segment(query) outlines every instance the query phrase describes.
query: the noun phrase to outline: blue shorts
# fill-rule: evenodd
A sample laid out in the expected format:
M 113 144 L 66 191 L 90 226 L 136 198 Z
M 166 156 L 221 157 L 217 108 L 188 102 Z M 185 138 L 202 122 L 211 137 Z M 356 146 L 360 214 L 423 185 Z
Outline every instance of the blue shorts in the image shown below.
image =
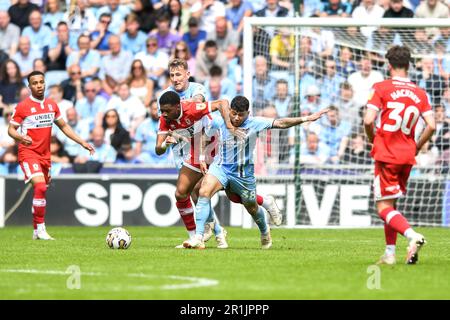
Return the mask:
M 224 188 L 224 189 L 228 189 L 232 192 L 240 196 L 243 204 L 256 202 L 256 180 L 254 175 L 249 175 L 245 177 L 240 177 L 225 170 L 220 166 L 214 163 L 209 166 L 208 174 L 210 174 L 217 178 Z

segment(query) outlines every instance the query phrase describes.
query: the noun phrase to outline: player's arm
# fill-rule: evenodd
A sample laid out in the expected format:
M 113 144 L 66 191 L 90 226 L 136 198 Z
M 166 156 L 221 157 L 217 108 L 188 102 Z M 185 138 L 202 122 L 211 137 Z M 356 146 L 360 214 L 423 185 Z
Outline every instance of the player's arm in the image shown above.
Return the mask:
M 213 112 L 217 110 L 219 111 L 223 119 L 228 130 L 230 130 L 233 135 L 238 137 L 239 138 L 245 138 L 245 133 L 240 129 L 233 126 L 230 119 L 230 108 L 229 101 L 225 99 L 219 99 L 221 100 L 217 100 L 209 102 L 210 104 L 210 111 Z
M 62 118 L 58 118 L 60 119 L 55 120 L 55 123 L 59 128 L 66 136 L 80 145 L 85 149 L 89 151 L 90 155 L 92 155 L 96 152 L 93 146 L 85 141 L 75 133 L 69 125 Z
M 163 155 L 166 151 L 169 146 L 177 143 L 177 140 L 167 132 L 165 133 L 158 133 L 155 148 L 155 153 L 158 155 Z
M 310 122 L 318 120 L 320 118 L 329 111 L 329 108 L 326 108 L 307 116 L 303 117 L 290 117 L 275 119 L 273 123 L 272 128 L 281 129 L 286 129 L 306 122 Z
M 375 126 L 375 121 L 378 115 L 378 111 L 373 108 L 367 107 L 366 112 L 364 119 L 364 129 L 369 142 L 372 144 L 375 136 L 374 128 Z
M 205 102 L 205 96 L 202 95 L 202 94 L 198 94 L 192 97 L 193 98 L 185 99 L 184 101 L 200 103 Z
M 16 142 L 21 143 L 27 146 L 31 145 L 32 143 L 32 138 L 27 135 L 21 135 L 17 130 L 19 127 L 20 126 L 12 123 L 10 123 L 8 127 L 8 135 L 16 141 Z
M 419 138 L 416 147 L 416 154 L 418 153 L 426 142 L 429 141 L 433 134 L 436 128 L 435 121 L 434 113 L 430 112 L 424 116 L 423 117 L 425 121 L 426 125 L 426 126 Z

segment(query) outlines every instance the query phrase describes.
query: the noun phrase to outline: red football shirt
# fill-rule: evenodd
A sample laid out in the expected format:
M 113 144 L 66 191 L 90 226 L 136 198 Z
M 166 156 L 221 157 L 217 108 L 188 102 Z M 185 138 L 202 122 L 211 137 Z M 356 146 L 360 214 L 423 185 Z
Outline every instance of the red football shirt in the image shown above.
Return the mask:
M 38 100 L 31 96 L 30 97 L 19 103 L 16 107 L 10 121 L 12 124 L 20 126 L 19 133 L 29 136 L 33 142 L 29 147 L 19 143 L 18 155 L 20 161 L 27 158 L 34 158 L 48 160 L 49 162 L 51 154 L 50 146 L 52 126 L 55 121 L 61 118 L 60 110 L 56 102 L 50 99 Z
M 190 159 L 191 164 L 198 163 L 199 150 L 201 133 L 203 128 L 203 125 L 201 120 L 205 115 L 209 115 L 211 112 L 211 106 L 210 102 L 200 103 L 194 102 L 180 101 L 181 111 L 179 118 L 175 120 L 166 121 L 162 116 L 160 117 L 159 134 L 167 133 L 170 130 L 190 139 L 190 145 L 183 143 L 178 144 L 174 150 L 176 152 L 184 159 Z M 184 147 L 188 147 L 188 150 Z
M 367 107 L 381 112 L 377 121 L 377 128 L 374 140 L 373 149 L 371 153 L 374 159 L 378 161 L 395 164 L 415 164 L 416 143 L 414 139 L 415 135 L 415 129 L 420 116 L 424 117 L 432 111 L 425 91 L 405 78 L 395 77 L 391 79 L 376 83 L 373 87 L 372 96 L 367 103 Z

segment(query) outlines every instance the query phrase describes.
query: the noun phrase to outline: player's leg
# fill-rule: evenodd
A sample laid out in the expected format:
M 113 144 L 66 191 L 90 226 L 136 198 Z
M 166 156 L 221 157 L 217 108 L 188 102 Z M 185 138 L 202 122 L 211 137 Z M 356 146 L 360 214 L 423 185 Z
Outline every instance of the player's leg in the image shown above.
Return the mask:
M 190 197 L 193 190 L 196 184 L 202 177 L 201 172 L 197 172 L 185 166 L 183 166 L 179 172 L 179 176 L 178 176 L 175 195 L 176 199 L 176 205 L 185 226 L 188 232 L 190 238 L 195 235 L 195 228 L 196 228 L 194 216 L 194 209 L 192 205 Z M 177 247 L 183 247 L 182 245 Z
M 274 196 L 262 196 L 257 194 L 256 197 L 257 204 L 261 206 L 266 209 L 269 214 L 272 223 L 277 226 L 281 225 L 282 221 L 282 215 L 280 210 L 277 205 Z M 227 189 L 225 191 L 229 200 L 235 203 L 243 203 L 241 198 L 238 194 L 234 193 Z
M 199 196 L 198 201 L 196 207 L 196 232 L 195 236 L 188 241 L 187 246 L 194 248 L 204 248 L 203 236 L 206 222 L 210 216 L 211 199 L 213 195 L 223 188 L 221 181 L 213 174 L 208 173 L 203 179 L 201 187 L 199 191 Z
M 33 215 L 33 240 L 55 240 L 47 233 L 45 225 L 46 203 L 46 197 L 47 185 L 50 180 L 49 173 L 50 165 L 46 163 L 41 163 L 40 161 L 33 159 L 27 159 L 19 163 L 25 175 L 25 181 L 32 184 L 33 188 L 32 213 Z
M 425 244 L 425 240 L 423 236 L 415 232 L 410 226 L 407 220 L 396 208 L 396 200 L 406 193 L 406 185 L 411 168 L 409 165 L 398 165 L 376 162 L 375 167 L 375 172 L 376 176 L 375 183 L 375 191 L 377 210 L 381 219 L 385 222 L 386 251 L 380 262 L 390 264 L 395 263 L 395 256 L 396 232 L 404 235 L 409 241 L 407 260 L 407 264 L 413 264 L 417 262 L 419 249 Z

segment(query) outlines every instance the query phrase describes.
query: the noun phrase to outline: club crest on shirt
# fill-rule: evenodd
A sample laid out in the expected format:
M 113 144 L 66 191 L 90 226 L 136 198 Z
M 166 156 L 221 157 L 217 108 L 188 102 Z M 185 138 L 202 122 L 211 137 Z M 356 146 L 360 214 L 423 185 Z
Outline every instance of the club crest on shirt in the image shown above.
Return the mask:
M 207 107 L 206 103 L 197 103 L 196 106 L 196 110 L 203 110 Z
M 37 112 L 35 108 L 33 106 L 31 109 L 31 113 L 36 113 Z
M 53 107 L 50 103 L 48 106 L 50 111 L 53 111 Z
M 190 119 L 188 118 L 186 119 L 185 120 L 185 121 L 187 125 L 191 125 L 192 123 Z

